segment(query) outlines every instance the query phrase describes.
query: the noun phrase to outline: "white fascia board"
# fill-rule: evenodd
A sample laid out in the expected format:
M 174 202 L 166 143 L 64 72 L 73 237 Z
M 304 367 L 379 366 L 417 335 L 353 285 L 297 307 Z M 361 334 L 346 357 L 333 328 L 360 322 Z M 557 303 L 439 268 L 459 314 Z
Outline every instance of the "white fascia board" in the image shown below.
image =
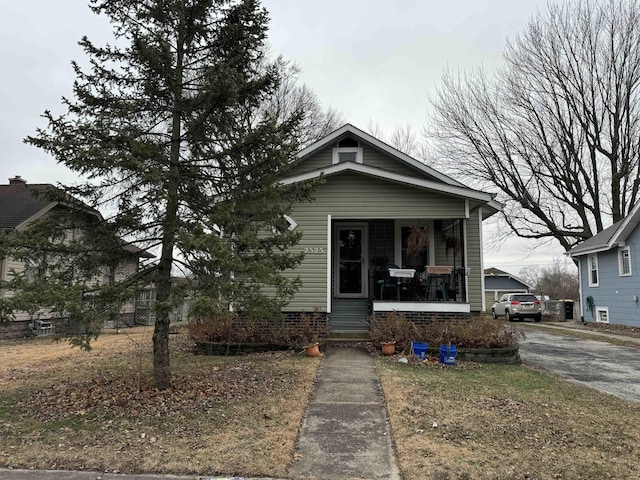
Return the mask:
M 306 157 L 316 151 L 320 149 L 333 142 L 343 134 L 350 130 L 349 126 L 354 129 L 356 128 L 348 124 L 346 124 L 336 130 L 335 130 L 326 136 L 315 142 L 305 148 L 297 153 L 297 159 L 299 160 Z
M 634 206 L 632 210 L 624 219 L 616 230 L 609 243 L 611 248 L 615 244 L 623 243 L 626 239 L 637 226 L 640 220 L 640 202 Z
M 472 199 L 484 202 L 493 202 L 491 194 L 459 186 L 453 185 L 417 178 L 395 173 L 361 164 L 350 162 L 346 162 L 330 166 L 320 170 L 315 170 L 291 177 L 285 178 L 281 182 L 285 185 L 311 180 L 319 177 L 322 175 L 328 176 L 347 171 L 351 171 L 362 174 L 380 178 L 386 180 L 421 188 L 427 189 L 459 197 Z
M 487 206 L 495 210 L 496 212 L 491 212 L 487 214 L 484 218 L 487 218 L 495 213 L 502 211 L 505 205 L 505 204 L 502 203 L 495 200 L 491 200 L 491 201 L 487 203 Z
M 73 210 L 83 211 L 84 212 L 94 216 L 100 221 L 104 221 L 104 218 L 101 213 L 97 210 L 90 207 L 81 208 L 76 205 L 72 203 L 65 202 L 53 201 L 48 204 L 35 214 L 30 217 L 19 224 L 15 228 L 15 230 L 20 230 L 26 228 L 27 226 L 40 218 L 57 206 L 61 206 L 69 208 Z
M 606 245 L 595 246 L 591 248 L 571 253 L 570 251 L 565 252 L 565 256 L 566 255 L 572 258 L 604 252 L 611 250 L 613 248 L 618 246 L 617 242 L 610 243 Z
M 344 134 L 348 132 L 388 154 L 401 160 L 415 168 L 445 183 L 456 186 L 464 187 L 464 185 L 456 180 L 436 170 L 404 153 L 350 124 L 346 124 L 297 153 L 297 157 L 298 161 L 331 143 Z
M 59 204 L 58 202 L 51 202 L 42 209 L 15 227 L 15 230 L 21 230 L 40 218 Z
M 632 210 L 620 223 L 606 244 L 595 245 L 581 250 L 578 246 L 574 252 L 568 251 L 564 253 L 571 258 L 607 251 L 625 245 L 627 237 L 637 228 L 640 221 L 640 202 L 634 206 Z

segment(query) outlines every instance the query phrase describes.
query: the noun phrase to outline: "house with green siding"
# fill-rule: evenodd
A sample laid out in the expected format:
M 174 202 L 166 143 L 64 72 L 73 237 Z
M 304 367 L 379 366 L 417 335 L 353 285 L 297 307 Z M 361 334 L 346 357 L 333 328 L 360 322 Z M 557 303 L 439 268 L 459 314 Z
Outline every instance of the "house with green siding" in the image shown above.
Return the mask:
M 292 318 L 315 309 L 325 315 L 333 331 L 352 331 L 367 330 L 367 317 L 393 311 L 404 312 L 410 318 L 419 319 L 464 317 L 485 310 L 484 281 L 482 255 L 482 225 L 484 220 L 502 209 L 492 194 L 472 189 L 405 154 L 351 125 L 346 124 L 300 152 L 284 182 L 289 184 L 323 177 L 320 185 L 314 192 L 312 201 L 295 205 L 289 219 L 291 227 L 302 232 L 302 241 L 295 247 L 305 254 L 304 259 L 292 275 L 298 275 L 302 281 L 300 289 L 288 305 L 285 313 Z

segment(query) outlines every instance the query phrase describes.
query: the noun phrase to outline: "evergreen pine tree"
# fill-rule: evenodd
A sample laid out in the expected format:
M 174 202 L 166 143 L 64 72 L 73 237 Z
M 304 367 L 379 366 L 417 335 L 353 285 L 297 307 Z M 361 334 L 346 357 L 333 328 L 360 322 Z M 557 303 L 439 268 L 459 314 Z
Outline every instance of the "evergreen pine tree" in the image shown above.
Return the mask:
M 25 140 L 55 156 L 56 160 L 87 178 L 88 182 L 64 190 L 106 213 L 104 223 L 115 237 L 132 241 L 159 255 L 159 259 L 141 280 L 156 284 L 157 305 L 154 335 L 154 380 L 157 388 L 169 388 L 171 380 L 169 353 L 169 315 L 174 306 L 182 302 L 186 293 L 171 283 L 172 271 L 192 278 L 198 309 L 209 313 L 228 308 L 263 315 L 278 311 L 295 289 L 297 281 L 281 276 L 280 271 L 295 267 L 301 258 L 287 249 L 298 241 L 299 235 L 288 229 L 284 217 L 293 202 L 309 197 L 309 186 L 285 186 L 279 183 L 296 151 L 304 113 L 297 109 L 282 119 L 266 106 L 276 93 L 284 74 L 281 62 L 268 63 L 266 43 L 268 16 L 257 0 L 90 0 L 92 11 L 109 16 L 117 41 L 100 48 L 85 37 L 80 42 L 91 62 L 87 72 L 75 63 L 74 99 L 62 99 L 67 112 L 59 117 L 45 111 L 48 126 Z M 261 292 L 270 285 L 268 296 Z

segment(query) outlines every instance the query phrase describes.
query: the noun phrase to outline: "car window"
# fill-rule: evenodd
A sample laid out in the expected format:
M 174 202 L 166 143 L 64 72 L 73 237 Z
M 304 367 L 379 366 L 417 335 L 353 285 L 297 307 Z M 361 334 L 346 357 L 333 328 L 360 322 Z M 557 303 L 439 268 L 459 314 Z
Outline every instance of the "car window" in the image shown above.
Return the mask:
M 536 295 L 528 294 L 526 295 L 514 295 L 512 299 L 513 300 L 523 302 L 534 302 L 538 299 L 534 296 Z

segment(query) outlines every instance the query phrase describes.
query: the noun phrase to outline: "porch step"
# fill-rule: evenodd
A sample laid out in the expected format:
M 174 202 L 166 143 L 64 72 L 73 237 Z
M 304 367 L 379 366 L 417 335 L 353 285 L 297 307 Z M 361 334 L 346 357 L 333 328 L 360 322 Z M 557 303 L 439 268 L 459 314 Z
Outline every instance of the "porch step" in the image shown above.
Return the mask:
M 327 338 L 327 343 L 343 343 L 362 342 L 366 342 L 370 341 L 369 331 L 341 331 L 337 332 L 331 331 Z
M 333 299 L 332 306 L 332 311 L 329 322 L 331 329 L 331 335 L 344 332 L 364 332 L 368 335 L 368 328 L 367 319 L 369 312 L 368 299 Z

